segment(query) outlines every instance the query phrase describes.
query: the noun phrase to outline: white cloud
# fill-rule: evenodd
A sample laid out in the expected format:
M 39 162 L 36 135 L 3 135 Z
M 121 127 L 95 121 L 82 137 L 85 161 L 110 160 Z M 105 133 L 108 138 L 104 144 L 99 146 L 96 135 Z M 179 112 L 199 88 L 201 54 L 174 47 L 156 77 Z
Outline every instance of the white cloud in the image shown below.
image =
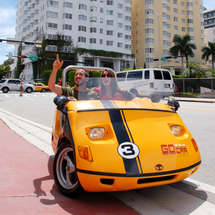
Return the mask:
M 16 18 L 16 8 L 12 7 L 2 8 L 4 7 L 0 6 L 0 37 L 1 39 L 5 39 L 8 37 L 14 38 L 15 36 Z M 9 58 L 5 55 L 8 55 L 10 51 L 11 52 L 14 54 L 14 49 L 15 49 L 13 45 L 9 45 L 5 43 L 7 42 L 3 42 L 1 43 L 0 44 L 0 65 L 4 63 L 3 62 Z
M 16 9 L 12 7 L 8 8 L 4 8 L 0 7 L 0 25 L 15 25 L 16 17 Z

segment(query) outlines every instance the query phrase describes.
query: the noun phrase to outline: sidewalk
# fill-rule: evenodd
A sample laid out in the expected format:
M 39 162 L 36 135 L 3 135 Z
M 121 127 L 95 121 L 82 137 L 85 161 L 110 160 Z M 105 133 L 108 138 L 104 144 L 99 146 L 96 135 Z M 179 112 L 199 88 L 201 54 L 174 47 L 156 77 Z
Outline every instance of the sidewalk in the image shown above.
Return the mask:
M 62 214 L 72 214 L 76 215 L 89 214 L 127 214 L 132 215 L 137 213 L 132 210 L 108 193 L 90 193 L 84 192 L 81 196 L 76 199 L 71 199 L 60 194 L 54 182 L 52 170 L 53 160 L 53 156 L 49 156 L 10 129 L 0 118 L 0 132 L 1 140 L 0 163 L 1 167 L 0 172 L 0 200 L 1 198 L 0 214 L 4 215 L 13 214 L 19 215 L 26 214 Z

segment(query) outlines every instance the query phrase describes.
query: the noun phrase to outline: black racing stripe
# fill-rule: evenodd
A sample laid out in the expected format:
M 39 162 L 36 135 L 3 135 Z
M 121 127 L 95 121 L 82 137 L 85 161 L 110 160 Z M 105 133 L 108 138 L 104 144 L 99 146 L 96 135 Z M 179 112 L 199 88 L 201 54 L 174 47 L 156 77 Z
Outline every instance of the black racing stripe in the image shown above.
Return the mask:
M 128 135 L 127 131 L 123 122 L 121 114 L 119 109 L 110 109 L 112 110 L 108 110 L 109 112 L 110 119 L 116 135 L 118 142 L 119 145 L 123 143 L 124 142 L 130 142 L 130 139 Z M 126 173 L 126 175 L 130 176 L 133 175 L 140 175 L 136 158 L 132 159 L 128 159 L 122 158 L 123 160 Z M 101 101 L 104 107 L 111 107 L 111 103 L 113 108 L 114 105 L 113 104 L 111 101 L 107 101 L 103 100 L 105 101 Z
M 135 175 L 131 175 L 116 173 L 112 173 L 100 172 L 84 170 L 80 169 L 76 169 L 77 171 L 78 172 L 86 174 L 95 175 L 107 176 L 114 177 L 140 177 L 138 178 L 148 177 L 159 176 L 164 175 L 175 174 L 186 171 L 192 169 L 201 164 L 201 161 L 199 161 L 199 162 L 190 166 L 183 168 L 175 170 L 167 171 L 163 171 L 155 173 L 145 173 L 140 175 L 140 174 Z

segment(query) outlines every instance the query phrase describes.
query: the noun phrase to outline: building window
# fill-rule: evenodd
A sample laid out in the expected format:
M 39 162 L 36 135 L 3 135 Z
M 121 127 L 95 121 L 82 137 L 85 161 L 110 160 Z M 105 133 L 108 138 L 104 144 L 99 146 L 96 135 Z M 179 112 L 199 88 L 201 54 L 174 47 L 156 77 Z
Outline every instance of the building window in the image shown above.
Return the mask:
M 91 28 L 90 29 L 90 33 L 96 33 L 97 31 L 98 30 L 94 27 L 93 27 Z
M 58 28 L 58 25 L 54 23 L 46 23 L 46 27 L 49 28 Z
M 103 44 L 103 39 L 100 39 L 100 44 Z
M 154 34 L 154 29 L 150 28 L 146 28 L 148 29 L 145 29 L 145 34 Z
M 96 43 L 96 38 L 90 38 L 90 43 Z
M 118 28 L 123 28 L 123 24 L 122 23 L 118 23 Z
M 118 33 L 118 37 L 121 38 L 123 38 L 123 33 Z
M 78 31 L 82 31 L 86 32 L 86 27 L 84 26 L 78 26 Z
M 103 29 L 100 29 L 100 34 L 103 34 Z
M 178 30 L 178 26 L 174 25 L 174 30 L 178 31 L 176 30 Z
M 145 24 L 154 24 L 154 20 L 152 19 L 146 19 L 145 22 Z
M 107 10 L 106 13 L 108 15 L 113 15 L 113 10 Z
M 178 21 L 177 17 L 174 17 L 174 21 L 177 22 Z
M 118 7 L 119 9 L 123 9 L 123 4 L 118 3 Z
M 79 9 L 87 10 L 87 6 L 83 4 L 79 4 Z
M 154 53 L 154 48 L 145 48 L 145 52 L 146 54 L 153 53 Z
M 187 23 L 193 23 L 193 19 L 187 19 Z
M 78 42 L 82 42 L 86 43 L 86 38 L 84 37 L 78 37 Z
M 125 39 L 130 40 L 132 40 L 132 36 L 130 35 L 125 35 Z
M 56 1 L 47 1 L 47 5 L 56 6 L 58 6 L 58 2 Z M 39 1 L 34 2 L 37 4 L 35 5 L 39 4 Z
M 113 0 L 107 0 L 107 5 L 113 5 Z
M 145 5 L 153 5 L 153 0 L 145 0 Z
M 91 12 L 96 12 L 97 11 L 97 7 L 93 6 L 91 6 L 90 9 Z
M 108 46 L 113 46 L 113 41 L 107 41 L 106 44 Z
M 113 31 L 109 30 L 107 30 L 106 34 L 109 35 L 113 35 Z
M 113 25 L 113 21 L 112 20 L 108 20 L 106 21 L 107 25 Z
M 63 26 L 63 30 L 72 30 L 72 25 L 64 24 Z
M 154 39 L 152 38 L 146 38 L 145 40 L 145 44 L 150 44 L 148 43 L 153 44 L 154 44 Z
M 123 18 L 123 14 L 119 13 L 118 14 L 118 18 Z
M 132 27 L 127 25 L 125 25 L 125 30 L 127 30 L 131 31 L 132 29 Z
M 64 19 L 72 19 L 72 14 L 66 13 L 64 13 L 63 16 Z
M 63 7 L 72 8 L 72 3 L 66 2 L 64 2 Z
M 87 21 L 87 16 L 83 15 L 79 15 L 79 20 L 82 20 Z
M 97 17 L 90 17 L 90 22 L 97 22 Z
M 125 44 L 125 49 L 130 49 L 131 50 L 132 49 L 132 45 Z
M 122 48 L 123 48 L 123 43 L 117 43 L 117 47 Z

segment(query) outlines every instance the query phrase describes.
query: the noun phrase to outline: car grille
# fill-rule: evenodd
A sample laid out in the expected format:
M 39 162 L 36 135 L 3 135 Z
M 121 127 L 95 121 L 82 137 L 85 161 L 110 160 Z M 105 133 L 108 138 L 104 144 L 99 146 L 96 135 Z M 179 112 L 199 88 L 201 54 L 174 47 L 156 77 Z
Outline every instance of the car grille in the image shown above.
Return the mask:
M 156 182 L 164 181 L 171 180 L 175 177 L 175 175 L 172 175 L 168 176 L 160 177 L 146 178 L 142 179 L 138 179 L 137 184 L 151 183 Z

